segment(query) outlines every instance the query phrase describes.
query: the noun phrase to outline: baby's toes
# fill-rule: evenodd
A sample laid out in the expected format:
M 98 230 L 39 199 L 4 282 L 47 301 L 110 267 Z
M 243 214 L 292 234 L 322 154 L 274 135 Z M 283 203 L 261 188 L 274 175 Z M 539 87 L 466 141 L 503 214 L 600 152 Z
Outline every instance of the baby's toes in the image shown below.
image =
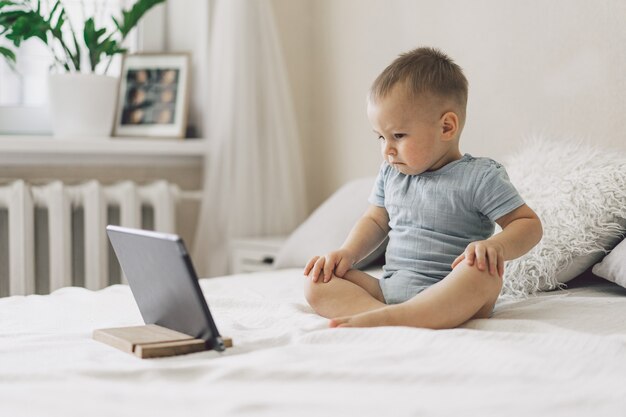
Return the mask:
M 329 323 L 329 327 L 333 328 L 340 327 L 350 327 L 349 320 L 350 322 L 350 317 L 343 317 L 341 318 L 337 318 L 331 319 Z

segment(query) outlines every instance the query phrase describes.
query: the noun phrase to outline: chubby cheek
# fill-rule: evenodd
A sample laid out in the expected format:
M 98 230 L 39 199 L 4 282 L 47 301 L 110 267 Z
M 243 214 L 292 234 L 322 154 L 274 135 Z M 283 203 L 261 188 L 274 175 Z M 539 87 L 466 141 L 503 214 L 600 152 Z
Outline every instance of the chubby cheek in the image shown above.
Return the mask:
M 420 173 L 429 168 L 429 163 L 430 163 L 428 154 L 426 152 L 418 150 L 412 150 L 404 155 L 403 161 L 409 166 L 414 173 Z
M 399 150 L 399 154 L 405 162 L 410 164 L 413 163 L 417 163 L 423 157 L 423 153 L 415 147 L 409 146 L 404 146 Z
M 407 160 L 410 160 L 416 163 L 427 163 L 430 157 L 433 153 L 433 148 L 425 145 L 420 146 L 416 144 L 406 144 L 410 146 L 404 146 L 402 150 L 404 155 Z

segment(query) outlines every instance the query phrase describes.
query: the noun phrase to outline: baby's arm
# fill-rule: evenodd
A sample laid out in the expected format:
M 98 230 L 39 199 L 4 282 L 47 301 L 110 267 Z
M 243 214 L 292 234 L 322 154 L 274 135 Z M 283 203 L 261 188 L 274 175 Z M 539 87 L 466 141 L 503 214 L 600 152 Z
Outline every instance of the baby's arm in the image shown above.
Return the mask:
M 389 230 L 389 219 L 388 214 L 385 208 L 371 205 L 361 218 L 355 224 L 341 248 L 322 256 L 316 256 L 310 259 L 304 270 L 304 275 L 309 275 L 313 281 L 317 281 L 322 273 L 324 282 L 328 282 L 331 278 L 333 274 L 339 277 L 343 277 L 346 272 L 357 262 L 365 257 L 373 251 L 385 238 Z
M 496 220 L 502 228 L 502 232 L 497 234 L 486 240 L 470 243 L 465 250 L 452 264 L 452 269 L 466 258 L 470 266 L 476 262 L 478 269 L 482 271 L 488 267 L 490 274 L 504 276 L 504 261 L 514 259 L 526 253 L 540 241 L 543 232 L 541 222 L 534 211 L 525 204 Z

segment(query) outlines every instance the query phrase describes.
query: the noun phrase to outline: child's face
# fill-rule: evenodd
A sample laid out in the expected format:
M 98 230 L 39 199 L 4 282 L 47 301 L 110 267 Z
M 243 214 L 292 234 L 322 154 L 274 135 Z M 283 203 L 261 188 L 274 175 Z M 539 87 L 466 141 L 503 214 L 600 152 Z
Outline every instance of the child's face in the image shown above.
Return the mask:
M 368 117 L 373 128 L 380 141 L 382 157 L 391 165 L 403 174 L 410 175 L 416 175 L 428 171 L 439 169 L 453 160 L 461 158 L 457 145 L 455 153 L 454 141 L 446 139 L 439 107 L 426 98 L 415 99 L 406 93 L 402 85 L 396 85 L 389 94 L 375 102 L 370 101 L 368 105 Z

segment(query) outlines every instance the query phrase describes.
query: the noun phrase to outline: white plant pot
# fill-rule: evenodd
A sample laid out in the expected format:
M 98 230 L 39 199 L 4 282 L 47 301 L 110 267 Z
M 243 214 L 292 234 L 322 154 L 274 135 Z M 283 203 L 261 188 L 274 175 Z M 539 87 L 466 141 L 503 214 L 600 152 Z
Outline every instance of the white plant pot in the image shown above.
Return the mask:
M 118 78 L 102 75 L 74 73 L 66 74 L 51 74 L 48 79 L 49 95 L 48 101 L 50 110 L 52 128 L 54 136 L 62 138 L 71 137 L 94 138 L 110 136 L 112 131 L 116 102 L 118 85 Z

